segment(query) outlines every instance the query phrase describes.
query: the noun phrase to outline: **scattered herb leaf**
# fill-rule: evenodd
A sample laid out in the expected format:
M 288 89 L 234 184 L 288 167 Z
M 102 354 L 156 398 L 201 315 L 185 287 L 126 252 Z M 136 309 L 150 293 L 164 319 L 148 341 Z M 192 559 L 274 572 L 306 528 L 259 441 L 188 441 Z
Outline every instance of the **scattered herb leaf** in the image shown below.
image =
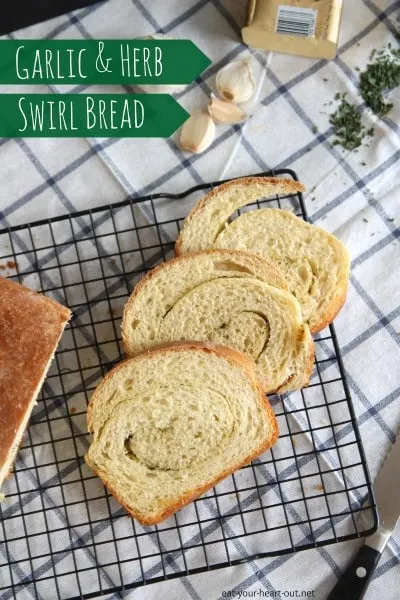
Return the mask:
M 390 222 L 394 222 L 395 219 L 392 217 L 391 218 L 387 218 L 387 221 Z
M 357 148 L 361 145 L 365 132 L 365 128 L 362 123 L 360 109 L 355 105 L 350 103 L 346 98 L 346 94 L 339 95 L 340 103 L 337 109 L 330 117 L 329 121 L 333 128 L 336 138 L 333 143 L 335 145 L 339 145 L 348 150 L 353 150 Z
M 364 218 L 362 220 L 367 223 L 368 223 L 368 219 Z
M 366 166 L 367 163 L 363 161 L 362 163 L 361 161 L 361 166 Z
M 319 131 L 318 130 L 317 126 L 313 125 L 312 128 L 312 133 L 315 134 Z
M 366 68 L 360 75 L 360 92 L 363 99 L 366 104 L 377 116 L 381 117 L 387 114 L 393 106 L 393 103 L 385 101 L 384 94 L 400 85 L 400 54 L 396 49 L 393 53 L 390 43 L 387 48 L 381 50 L 377 53 L 377 57 L 374 62 L 369 63 Z M 370 57 L 371 61 L 375 55 L 372 50 Z
M 364 71 L 360 72 L 359 85 L 360 93 L 366 105 L 379 117 L 386 115 L 393 107 L 393 103 L 386 101 L 385 94 L 400 85 L 400 49 L 394 47 L 389 43 L 387 47 L 379 50 L 374 49 L 370 52 L 368 64 Z M 339 104 L 335 112 L 330 115 L 330 123 L 333 127 L 335 138 L 332 146 L 339 145 L 348 150 L 353 151 L 360 147 L 365 137 L 372 137 L 375 133 L 373 127 L 366 129 L 362 122 L 361 114 L 362 108 L 350 103 L 346 98 L 346 94 L 338 92 L 334 98 Z M 359 67 L 355 67 L 356 71 L 360 71 Z

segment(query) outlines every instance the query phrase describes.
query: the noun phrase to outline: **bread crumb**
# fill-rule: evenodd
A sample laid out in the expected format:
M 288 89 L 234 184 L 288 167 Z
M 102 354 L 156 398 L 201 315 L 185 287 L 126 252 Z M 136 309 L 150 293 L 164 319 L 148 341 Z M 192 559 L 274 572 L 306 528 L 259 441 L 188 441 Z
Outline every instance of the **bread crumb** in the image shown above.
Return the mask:
M 72 415 L 76 413 L 77 410 L 76 407 L 71 407 L 69 410 L 70 414 L 72 414 Z
M 253 132 L 261 132 L 261 131 L 265 130 L 265 126 L 261 124 L 255 124 L 251 126 L 250 130 Z
M 16 269 L 17 265 L 17 263 L 13 261 L 9 260 L 6 264 L 1 264 L 0 266 L 0 270 L 3 271 L 9 269 Z
M 319 491 L 323 492 L 324 490 L 324 486 L 321 484 L 317 484 L 315 487 L 316 490 Z

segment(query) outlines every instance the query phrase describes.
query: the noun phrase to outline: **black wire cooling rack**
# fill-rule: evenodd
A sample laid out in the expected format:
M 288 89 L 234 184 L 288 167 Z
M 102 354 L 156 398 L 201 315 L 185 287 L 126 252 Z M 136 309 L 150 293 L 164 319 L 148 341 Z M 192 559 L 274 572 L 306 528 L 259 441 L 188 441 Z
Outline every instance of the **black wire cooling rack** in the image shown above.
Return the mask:
M 159 194 L 0 231 L 0 267 L 2 274 L 53 297 L 73 310 L 74 317 L 66 330 L 24 438 L 12 476 L 4 486 L 6 501 L 1 503 L 0 598 L 93 598 L 101 594 L 126 590 L 148 583 L 236 564 L 252 558 L 276 555 L 352 539 L 372 533 L 377 527 L 377 516 L 363 451 L 333 326 L 316 336 L 316 363 L 309 387 L 299 392 L 270 398 L 279 420 L 281 435 L 275 447 L 157 527 L 143 527 L 129 517 L 84 463 L 83 457 L 89 442 L 86 430 L 86 408 L 89 397 L 103 375 L 121 358 L 120 323 L 123 305 L 135 284 L 148 269 L 173 255 L 174 242 L 190 206 L 217 183 L 200 185 L 181 194 Z M 307 218 L 301 194 L 265 199 L 245 209 L 250 210 L 263 206 L 280 206 Z M 282 170 L 268 174 L 297 178 L 293 171 Z

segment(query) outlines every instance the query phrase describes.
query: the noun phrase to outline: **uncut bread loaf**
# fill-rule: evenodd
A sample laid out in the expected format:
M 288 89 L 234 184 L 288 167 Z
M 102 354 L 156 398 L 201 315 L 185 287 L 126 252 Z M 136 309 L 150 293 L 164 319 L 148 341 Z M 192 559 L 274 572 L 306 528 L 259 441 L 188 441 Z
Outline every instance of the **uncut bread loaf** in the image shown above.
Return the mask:
M 350 257 L 344 245 L 333 235 L 318 227 L 309 224 L 288 211 L 277 208 L 266 208 L 247 212 L 228 222 L 234 212 L 239 208 L 267 197 L 292 194 L 304 190 L 303 185 L 295 181 L 276 178 L 248 177 L 229 182 L 214 189 L 197 203 L 187 218 L 176 245 L 176 255 L 212 248 L 226 248 L 253 251 L 271 260 L 278 265 L 288 283 L 290 290 L 301 304 L 303 315 L 312 332 L 318 332 L 328 325 L 338 313 L 346 298 L 350 268 Z
M 70 310 L 50 299 L 10 280 L 0 277 L 0 487 L 11 468 L 29 419 L 64 328 L 71 316 Z
M 226 250 L 213 250 L 185 255 L 162 264 L 151 271 L 139 282 L 124 309 L 122 335 L 125 351 L 128 356 L 134 356 L 145 350 L 167 342 L 183 340 L 210 341 L 229 346 L 243 352 L 256 363 L 257 375 L 265 392 L 295 390 L 308 384 L 313 360 L 313 344 L 309 328 L 303 321 L 299 302 L 288 292 L 286 282 L 274 265 L 254 253 Z
M 87 463 L 130 514 L 146 525 L 158 523 L 203 493 L 222 479 L 250 461 L 271 446 L 278 438 L 278 426 L 273 412 L 256 379 L 253 363 L 242 354 L 222 346 L 199 343 L 180 343 L 153 350 L 124 361 L 111 370 L 93 393 L 88 409 L 88 427 L 92 437 L 90 446 L 85 458 Z

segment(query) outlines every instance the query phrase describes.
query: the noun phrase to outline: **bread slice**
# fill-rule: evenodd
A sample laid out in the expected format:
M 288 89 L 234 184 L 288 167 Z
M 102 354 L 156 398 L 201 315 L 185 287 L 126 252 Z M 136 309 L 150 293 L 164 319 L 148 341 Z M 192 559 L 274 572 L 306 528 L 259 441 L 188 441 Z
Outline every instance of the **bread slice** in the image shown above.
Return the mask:
M 229 182 L 218 187 L 204 197 L 194 208 L 187 218 L 176 245 L 177 255 L 209 248 L 227 248 L 253 251 L 271 260 L 277 264 L 288 282 L 290 291 L 294 294 L 301 305 L 304 318 L 313 332 L 318 332 L 327 326 L 335 317 L 344 303 L 347 291 L 350 268 L 350 257 L 344 245 L 333 235 L 318 227 L 309 224 L 287 211 L 276 208 L 267 208 L 246 212 L 229 223 L 230 218 L 236 209 L 266 197 L 278 194 L 287 194 L 301 191 L 305 188 L 296 181 L 272 178 L 253 178 L 249 177 Z
M 249 462 L 272 445 L 278 437 L 278 426 L 273 412 L 256 379 L 252 362 L 240 353 L 222 346 L 200 343 L 178 343 L 152 350 L 120 363 L 107 375 L 94 392 L 88 408 L 88 427 L 92 436 L 91 445 L 85 457 L 87 463 L 130 514 L 146 525 L 157 524 L 203 493 L 229 474 Z
M 186 255 L 162 264 L 151 271 L 139 282 L 124 309 L 122 334 L 125 351 L 128 356 L 133 356 L 145 350 L 166 342 L 184 340 L 211 341 L 232 347 L 245 353 L 256 362 L 257 375 L 265 392 L 294 390 L 305 386 L 308 382 L 313 360 L 313 344 L 308 326 L 304 324 L 299 303 L 287 290 L 287 284 L 275 267 L 263 258 L 252 253 L 226 250 L 210 250 Z
M 0 277 L 0 487 L 11 468 L 29 419 L 64 328 L 71 316 L 70 310 L 50 299 L 10 280 Z

